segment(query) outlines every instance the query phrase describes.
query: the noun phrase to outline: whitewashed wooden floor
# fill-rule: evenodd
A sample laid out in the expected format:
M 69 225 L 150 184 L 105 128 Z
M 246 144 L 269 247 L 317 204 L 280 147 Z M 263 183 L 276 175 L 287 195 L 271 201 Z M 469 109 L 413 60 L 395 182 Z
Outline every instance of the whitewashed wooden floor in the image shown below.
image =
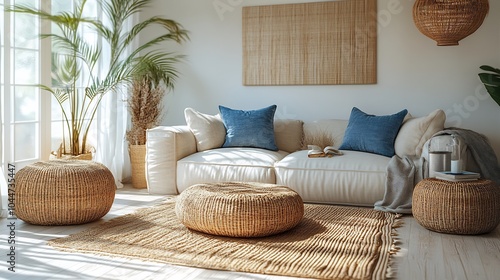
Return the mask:
M 154 204 L 165 197 L 150 195 L 144 190 L 137 190 L 128 186 L 117 191 L 115 202 L 110 212 L 100 221 L 83 225 L 50 227 L 29 225 L 20 220 L 16 220 L 15 238 L 16 242 L 16 272 L 8 271 L 7 256 L 9 252 L 7 218 L 0 221 L 0 279 L 146 279 L 173 279 L 248 280 L 283 280 L 295 278 L 200 269 L 112 257 L 103 257 L 90 254 L 68 253 L 60 252 L 46 245 L 47 240 L 77 232 L 109 219 L 132 212 L 139 208 Z M 488 279 L 500 279 L 500 227 L 490 234 L 477 236 L 465 236 L 441 234 L 429 231 L 420 226 L 411 216 L 406 216 L 402 227 L 398 229 L 401 250 L 394 257 L 395 279 L 471 279 L 475 280 Z

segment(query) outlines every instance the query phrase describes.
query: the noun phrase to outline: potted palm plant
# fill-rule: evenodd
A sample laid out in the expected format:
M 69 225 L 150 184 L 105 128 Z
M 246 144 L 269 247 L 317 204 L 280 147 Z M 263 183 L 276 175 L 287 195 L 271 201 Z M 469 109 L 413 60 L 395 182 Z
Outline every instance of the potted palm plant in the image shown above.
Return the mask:
M 155 79 L 153 73 L 146 73 L 141 76 L 136 78 L 132 85 L 131 93 L 127 101 L 131 119 L 131 127 L 126 134 L 126 138 L 129 144 L 129 151 L 132 174 L 132 184 L 134 188 L 147 188 L 145 173 L 146 135 L 146 130 L 154 127 L 158 125 L 161 119 L 163 106 L 162 105 L 162 100 L 166 92 L 165 88 L 159 83 L 161 82 Z
M 487 91 L 496 103 L 500 106 L 500 69 L 485 65 L 484 65 L 479 68 L 481 69 L 488 72 L 480 73 L 479 72 L 479 76 Z
M 13 12 L 34 15 L 52 24 L 54 30 L 48 34 L 43 34 L 42 38 L 52 39 L 52 85 L 40 85 L 41 88 L 51 93 L 61 107 L 65 130 L 60 150 L 62 154 L 77 156 L 89 152 L 88 135 L 103 96 L 110 92 L 116 92 L 131 85 L 134 80 L 145 73 L 154 73 L 154 79 L 161 82 L 166 88 L 172 88 L 177 74 L 175 64 L 183 57 L 159 48 L 160 43 L 167 41 L 181 43 L 189 38 L 186 32 L 178 22 L 158 16 L 151 17 L 131 25 L 132 17 L 143 10 L 152 0 L 96 0 L 107 20 L 106 21 L 84 16 L 87 0 L 75 0 L 73 10 L 54 14 L 25 5 L 16 5 L 7 10 Z M 139 35 L 152 26 L 159 26 L 162 30 L 155 29 L 155 37 L 141 44 L 137 44 Z M 87 29 L 92 29 L 101 41 L 97 43 L 89 42 L 84 35 Z

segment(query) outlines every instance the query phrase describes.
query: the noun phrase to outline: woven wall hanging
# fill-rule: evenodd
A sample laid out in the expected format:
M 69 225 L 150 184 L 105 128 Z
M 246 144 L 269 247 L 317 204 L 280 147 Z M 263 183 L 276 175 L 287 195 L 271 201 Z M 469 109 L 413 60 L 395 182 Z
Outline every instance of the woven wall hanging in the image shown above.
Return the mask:
M 458 45 L 460 40 L 474 33 L 482 24 L 489 10 L 489 5 L 488 0 L 417 0 L 414 5 L 413 10 L 413 15 L 414 21 L 419 31 L 428 37 L 436 41 L 438 46 L 445 46 Z
M 348 0 L 305 3 L 252 6 L 243 7 L 242 15 L 243 69 L 243 84 L 248 86 L 261 85 L 326 85 L 349 84 L 377 84 L 377 0 Z

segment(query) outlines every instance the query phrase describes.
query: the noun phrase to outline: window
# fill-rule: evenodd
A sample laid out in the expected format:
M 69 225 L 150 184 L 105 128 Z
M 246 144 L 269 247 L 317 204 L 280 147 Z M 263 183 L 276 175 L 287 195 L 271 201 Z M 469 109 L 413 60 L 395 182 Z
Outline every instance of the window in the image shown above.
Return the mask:
M 43 106 L 51 97 L 46 94 L 42 94 L 36 85 L 41 83 L 43 78 L 40 73 L 47 73 L 46 68 L 51 66 L 40 62 L 44 52 L 50 52 L 50 49 L 42 50 L 41 42 L 38 37 L 41 26 L 40 21 L 35 17 L 29 15 L 10 13 L 4 13 L 4 7 L 16 4 L 29 4 L 39 8 L 39 2 L 30 0 L 0 0 L 0 4 L 2 11 L 0 15 L 0 27 L 3 35 L 0 40 L 1 61 L 0 66 L 0 84 L 3 140 L 2 155 L 2 164 L 10 163 L 15 165 L 17 170 L 26 165 L 38 161 L 46 155 L 46 145 L 41 132 L 46 130 L 47 126 L 42 116 L 46 116 L 51 109 Z
M 16 171 L 27 165 L 42 160 L 47 160 L 51 151 L 57 150 L 63 137 L 61 109 L 50 93 L 38 89 L 37 84 L 51 85 L 51 67 L 58 67 L 52 63 L 52 53 L 57 53 L 57 49 L 51 44 L 50 40 L 40 40 L 39 35 L 45 33 L 50 33 L 53 28 L 50 24 L 44 24 L 38 17 L 17 13 L 6 13 L 5 8 L 13 5 L 24 4 L 38 9 L 42 8 L 46 11 L 60 12 L 72 9 L 75 1 L 23 0 L 0 0 L 0 133 L 0 166 L 6 178 L 9 164 L 14 164 Z M 102 18 L 102 12 L 97 1 L 91 1 L 86 6 L 85 14 L 90 17 L 97 17 Z M 5 214 L 7 195 L 6 187 L 2 184 L 0 191 L 0 216 Z M 100 39 L 93 30 L 87 29 L 84 33 L 86 40 L 96 41 Z M 95 131 L 88 136 L 96 138 Z
M 50 24 L 45 24 L 36 17 L 18 13 L 5 13 L 4 8 L 12 5 L 23 4 L 39 9 L 42 4 L 45 11 L 51 10 L 55 13 L 72 9 L 75 1 L 17 0 L 0 0 L 0 95 L 2 140 L 1 159 L 3 170 L 8 163 L 14 164 L 17 170 L 31 163 L 49 158 L 49 152 L 58 150 L 63 138 L 63 125 L 61 111 L 59 105 L 49 93 L 40 90 L 36 85 L 40 84 L 51 85 L 51 67 L 58 67 L 52 64 L 52 54 L 57 54 L 57 48 L 48 40 L 39 40 L 39 33 L 50 33 L 53 28 Z M 93 17 L 102 15 L 97 3 L 88 2 L 84 13 Z M 95 31 L 89 29 L 84 32 L 86 40 L 95 41 L 99 40 Z M 90 133 L 89 137 L 96 139 L 96 133 Z

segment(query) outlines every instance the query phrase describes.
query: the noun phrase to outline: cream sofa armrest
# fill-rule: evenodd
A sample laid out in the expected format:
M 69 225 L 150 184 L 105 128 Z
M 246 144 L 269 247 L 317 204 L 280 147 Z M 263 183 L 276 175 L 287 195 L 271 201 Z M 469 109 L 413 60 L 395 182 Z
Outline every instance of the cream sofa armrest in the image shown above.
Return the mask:
M 177 165 L 178 160 L 196 152 L 197 151 L 195 138 L 188 126 L 161 126 L 147 130 L 146 153 L 146 177 L 148 192 L 152 194 L 178 194 L 176 181 Z

